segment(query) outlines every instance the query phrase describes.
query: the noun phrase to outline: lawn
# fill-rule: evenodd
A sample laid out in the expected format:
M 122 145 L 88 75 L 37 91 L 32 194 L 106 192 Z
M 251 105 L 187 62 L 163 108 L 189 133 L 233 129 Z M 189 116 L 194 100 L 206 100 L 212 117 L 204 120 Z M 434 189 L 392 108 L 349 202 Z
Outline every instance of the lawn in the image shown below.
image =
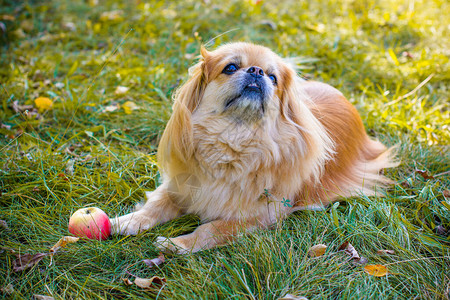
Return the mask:
M 92 0 L 24 1 L 2 0 L 0 8 L 0 221 L 0 294 L 3 298 L 29 299 L 35 295 L 51 296 L 55 299 L 133 299 L 137 298 L 186 299 L 276 299 L 289 294 L 315 299 L 450 299 L 450 90 L 450 3 L 445 0 L 392 1 L 358 0 L 279 1 L 233 0 L 146 1 Z M 295 57 L 302 77 L 326 82 L 340 89 L 358 109 L 369 134 L 390 146 L 398 145 L 399 167 L 384 172 L 396 182 L 383 195 L 341 199 L 325 210 L 297 212 L 271 230 L 254 232 L 241 237 L 231 245 L 186 256 L 166 256 L 164 263 L 150 268 L 142 260 L 158 257 L 158 251 L 152 244 L 156 236 L 174 236 L 191 231 L 200 223 L 196 216 L 186 216 L 132 237 L 115 236 L 105 241 L 80 241 L 62 248 L 51 258 L 47 251 L 62 237 L 68 235 L 68 219 L 80 207 L 97 206 L 111 216 L 130 212 L 159 182 L 156 154 L 158 142 L 171 113 L 171 95 L 187 78 L 187 69 L 195 63 L 202 43 L 210 50 L 229 41 L 249 41 L 266 45 L 282 56 Z M 364 272 L 364 265 L 353 263 L 347 254 L 337 249 L 347 240 L 367 261 L 367 265 L 384 265 L 388 275 L 377 277 Z M 15 271 L 13 265 L 18 255 L 46 253 L 40 262 L 21 271 Z M 166 283 L 146 289 L 125 283 L 123 279 L 134 280 L 134 275 L 142 278 L 165 277 Z M 315 258 L 308 257 L 308 248 L 318 244 L 328 245 L 325 254 Z M 378 250 L 393 250 L 386 254 Z

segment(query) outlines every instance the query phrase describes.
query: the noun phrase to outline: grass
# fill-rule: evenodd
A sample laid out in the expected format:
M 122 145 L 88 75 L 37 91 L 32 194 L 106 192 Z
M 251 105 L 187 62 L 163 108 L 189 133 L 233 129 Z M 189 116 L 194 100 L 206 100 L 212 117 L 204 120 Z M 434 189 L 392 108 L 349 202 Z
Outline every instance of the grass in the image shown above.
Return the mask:
M 1 80 L 0 141 L 0 219 L 5 221 L 10 229 L 0 228 L 0 285 L 2 298 L 28 299 L 35 294 L 48 295 L 57 299 L 90 298 L 234 299 L 238 298 L 275 299 L 289 293 L 313 299 L 450 299 L 450 208 L 449 106 L 450 6 L 447 1 L 347 1 L 182 1 L 178 2 L 152 1 L 23 1 L 3 0 L 0 10 L 0 76 Z M 345 199 L 323 212 L 297 212 L 270 231 L 260 231 L 241 237 L 231 245 L 193 255 L 168 257 L 164 265 L 151 269 L 137 263 L 129 271 L 140 277 L 162 276 L 168 280 L 165 288 L 148 290 L 122 284 L 126 267 L 143 259 L 158 256 L 152 241 L 159 235 L 174 236 L 193 230 L 200 222 L 195 216 L 186 216 L 133 237 L 115 237 L 103 242 L 81 241 L 60 251 L 51 264 L 48 257 L 35 267 L 16 273 L 11 270 L 15 254 L 45 252 L 68 232 L 67 225 L 69 216 L 79 207 L 98 206 L 111 215 L 127 213 L 142 200 L 144 191 L 153 190 L 159 181 L 155 156 L 158 140 L 170 115 L 171 94 L 187 77 L 187 67 L 194 65 L 201 43 L 212 49 L 223 43 L 238 40 L 251 41 L 268 46 L 281 55 L 298 57 L 305 61 L 302 76 L 327 82 L 342 90 L 361 113 L 368 132 L 388 145 L 399 145 L 400 167 L 385 172 L 397 182 L 387 192 L 387 197 L 361 197 Z M 387 264 L 391 275 L 378 278 L 366 274 L 361 266 L 352 265 L 345 254 L 334 252 L 347 239 L 372 264 Z M 50 97 L 54 104 L 53 109 L 40 112 L 39 119 L 31 111 L 14 111 L 13 105 L 33 105 L 38 96 Z M 320 242 L 329 246 L 324 257 L 313 259 L 307 257 L 308 248 Z M 140 108 L 126 115 L 122 104 L 131 100 Z M 380 256 L 375 252 L 380 249 L 396 250 L 394 255 Z M 124 94 L 119 95 L 114 92 L 119 85 L 131 88 Z M 434 178 L 425 179 L 417 173 L 418 168 Z M 110 112 L 104 110 L 118 105 L 120 109 Z M 6 293 L 8 284 L 14 291 Z

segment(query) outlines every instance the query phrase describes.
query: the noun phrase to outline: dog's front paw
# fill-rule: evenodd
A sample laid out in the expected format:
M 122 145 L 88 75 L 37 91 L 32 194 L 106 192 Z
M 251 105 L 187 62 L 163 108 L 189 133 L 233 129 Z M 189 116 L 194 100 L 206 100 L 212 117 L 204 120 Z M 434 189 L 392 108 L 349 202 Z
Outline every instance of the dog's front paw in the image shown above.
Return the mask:
M 160 236 L 155 239 L 154 245 L 161 251 L 165 253 L 184 254 L 188 254 L 192 252 L 194 252 L 192 248 L 189 248 L 184 245 L 179 239 L 180 238 L 168 238 Z
M 111 223 L 112 234 L 129 235 L 135 235 L 148 229 L 151 227 L 152 223 L 150 219 L 137 213 L 132 213 L 127 215 L 119 217 L 112 218 L 110 219 Z

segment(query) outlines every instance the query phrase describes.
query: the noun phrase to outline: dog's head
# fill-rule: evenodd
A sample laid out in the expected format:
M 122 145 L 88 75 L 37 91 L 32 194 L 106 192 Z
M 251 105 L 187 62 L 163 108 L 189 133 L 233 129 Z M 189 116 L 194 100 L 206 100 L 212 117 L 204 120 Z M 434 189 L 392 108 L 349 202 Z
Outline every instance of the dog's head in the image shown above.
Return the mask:
M 159 151 L 159 159 L 164 169 L 166 162 L 170 160 L 172 164 L 185 164 L 193 155 L 193 140 L 192 119 L 196 117 L 208 115 L 209 120 L 226 120 L 253 126 L 261 123 L 274 125 L 281 122 L 289 125 L 292 130 L 298 130 L 315 125 L 313 117 L 303 102 L 304 97 L 298 86 L 299 79 L 293 68 L 280 57 L 269 49 L 265 47 L 248 43 L 231 43 L 220 47 L 213 51 L 208 51 L 202 47 L 200 62 L 190 69 L 190 79 L 176 92 L 172 116 L 161 139 Z M 308 144 L 308 137 L 304 136 L 305 143 Z
M 195 68 L 200 68 L 205 80 L 204 90 L 196 108 L 203 112 L 216 114 L 230 117 L 238 121 L 255 122 L 269 115 L 278 112 L 280 108 L 280 102 L 283 98 L 283 94 L 292 79 L 293 71 L 283 62 L 281 58 L 266 47 L 245 43 L 236 43 L 223 46 L 210 53 L 203 48 L 202 53 L 203 61 Z

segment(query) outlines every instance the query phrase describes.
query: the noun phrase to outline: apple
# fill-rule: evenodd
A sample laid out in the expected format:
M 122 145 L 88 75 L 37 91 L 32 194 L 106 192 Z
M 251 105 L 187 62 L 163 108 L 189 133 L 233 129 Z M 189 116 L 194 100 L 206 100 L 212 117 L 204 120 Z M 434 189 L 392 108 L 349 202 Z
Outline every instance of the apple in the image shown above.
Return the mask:
M 70 218 L 69 223 L 69 232 L 79 237 L 85 237 L 89 239 L 106 240 L 110 236 L 111 232 L 111 223 L 106 213 L 102 210 L 98 208 L 94 207 L 89 207 L 77 210 Z

